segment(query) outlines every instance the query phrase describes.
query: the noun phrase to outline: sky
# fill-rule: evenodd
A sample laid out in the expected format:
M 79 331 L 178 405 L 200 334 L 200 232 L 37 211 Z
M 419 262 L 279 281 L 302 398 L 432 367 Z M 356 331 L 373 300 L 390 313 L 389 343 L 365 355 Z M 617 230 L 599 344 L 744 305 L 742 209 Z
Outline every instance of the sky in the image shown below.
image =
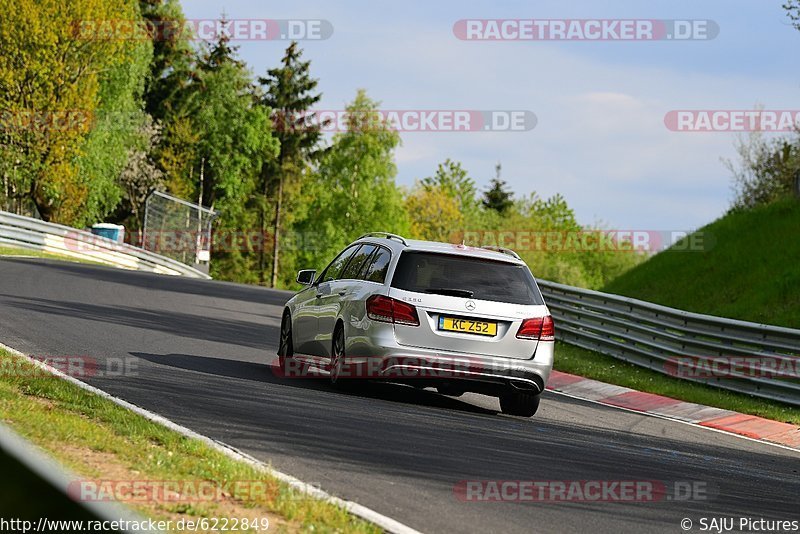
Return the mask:
M 669 131 L 663 119 L 670 110 L 748 110 L 761 105 L 764 109 L 795 110 L 800 96 L 800 73 L 795 58 L 800 42 L 800 32 L 794 29 L 781 6 L 784 0 L 508 1 L 406 0 L 402 2 L 352 1 L 312 1 L 278 2 L 259 0 L 182 0 L 187 19 L 217 19 L 223 11 L 229 19 L 325 20 L 333 30 L 329 38 L 299 41 L 323 96 L 317 110 L 341 110 L 362 87 L 385 110 L 527 110 L 536 114 L 536 127 L 525 131 L 401 132 L 402 146 L 396 151 L 397 183 L 407 186 L 431 174 L 446 157 L 462 163 L 481 190 L 485 190 L 500 161 L 503 178 L 517 197 L 563 195 L 582 224 L 617 229 L 691 231 L 724 214 L 732 199 L 731 178 L 723 160 L 736 159 L 735 142 L 741 133 Z M 454 24 L 460 19 L 645 19 L 712 20 L 720 29 L 714 39 L 639 41 L 511 41 L 461 40 L 454 34 Z M 288 40 L 235 40 L 241 56 L 257 76 L 278 65 Z

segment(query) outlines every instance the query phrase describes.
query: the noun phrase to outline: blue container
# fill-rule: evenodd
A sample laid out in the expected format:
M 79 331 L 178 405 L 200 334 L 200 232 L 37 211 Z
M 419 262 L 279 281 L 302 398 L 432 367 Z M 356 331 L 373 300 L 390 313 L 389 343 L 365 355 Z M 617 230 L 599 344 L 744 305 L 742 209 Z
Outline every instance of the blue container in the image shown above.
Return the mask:
M 107 223 L 100 223 L 92 226 L 91 233 L 114 241 L 120 243 L 124 242 L 124 227 L 125 226 Z

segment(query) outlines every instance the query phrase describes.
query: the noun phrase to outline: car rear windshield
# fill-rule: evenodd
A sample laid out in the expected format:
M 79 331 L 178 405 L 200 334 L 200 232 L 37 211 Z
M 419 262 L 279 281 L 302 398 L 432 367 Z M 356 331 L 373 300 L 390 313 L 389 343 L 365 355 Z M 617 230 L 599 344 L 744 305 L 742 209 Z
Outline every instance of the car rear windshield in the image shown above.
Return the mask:
M 543 299 L 530 272 L 526 266 L 506 262 L 489 260 L 458 255 L 415 251 L 404 251 L 399 258 L 391 285 L 396 288 L 416 292 L 462 296 L 475 299 L 529 305 L 543 305 Z

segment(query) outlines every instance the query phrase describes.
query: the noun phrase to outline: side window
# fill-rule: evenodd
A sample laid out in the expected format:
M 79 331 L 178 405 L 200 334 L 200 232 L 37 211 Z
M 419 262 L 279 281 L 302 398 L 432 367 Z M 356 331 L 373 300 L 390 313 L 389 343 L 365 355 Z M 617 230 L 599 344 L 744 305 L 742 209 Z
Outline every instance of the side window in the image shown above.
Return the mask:
M 363 277 L 366 280 L 380 283 L 384 282 L 388 269 L 391 257 L 390 251 L 381 247 L 373 255 Z
M 376 248 L 375 245 L 367 244 L 363 244 L 351 258 L 345 269 L 338 278 L 341 279 L 359 279 L 358 275 L 364 264 Z
M 376 247 L 372 254 L 367 258 L 359 272 L 357 276 L 358 279 L 364 280 L 367 271 L 371 265 L 373 260 L 376 253 L 381 250 L 379 247 Z
M 322 283 L 337 279 L 339 274 L 345 266 L 350 257 L 351 257 L 358 247 L 356 246 L 351 246 L 343 251 L 342 253 L 333 260 L 323 272 L 320 278 L 320 283 Z

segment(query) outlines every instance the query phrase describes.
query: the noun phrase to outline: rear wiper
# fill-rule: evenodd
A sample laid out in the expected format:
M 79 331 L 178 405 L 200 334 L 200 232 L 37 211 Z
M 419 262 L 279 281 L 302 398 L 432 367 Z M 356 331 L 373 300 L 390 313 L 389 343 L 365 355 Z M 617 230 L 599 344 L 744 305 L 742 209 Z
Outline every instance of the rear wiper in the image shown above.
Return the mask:
M 473 296 L 474 292 L 469 290 L 452 288 L 430 288 L 425 290 L 426 293 L 437 294 L 460 297 L 469 298 Z

